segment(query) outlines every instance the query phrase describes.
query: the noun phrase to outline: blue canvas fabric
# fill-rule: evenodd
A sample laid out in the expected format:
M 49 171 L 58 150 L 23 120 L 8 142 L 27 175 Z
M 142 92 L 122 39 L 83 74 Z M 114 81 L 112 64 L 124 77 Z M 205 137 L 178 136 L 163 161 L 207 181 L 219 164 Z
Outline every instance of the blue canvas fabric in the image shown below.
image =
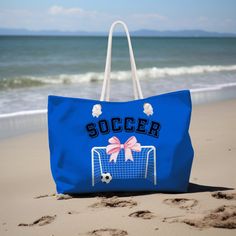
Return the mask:
M 179 91 L 143 99 L 126 102 L 111 102 L 54 96 L 49 96 L 48 103 L 48 125 L 51 167 L 52 172 L 57 188 L 58 193 L 83 193 L 117 191 L 142 191 L 146 190 L 153 191 L 184 192 L 187 190 L 193 157 L 193 149 L 188 131 L 190 122 L 191 110 L 191 100 L 189 91 Z M 149 158 L 147 154 L 148 150 L 143 149 L 139 152 L 133 151 L 133 160 L 125 160 L 124 152 L 124 148 L 121 148 L 116 161 L 109 162 L 111 155 L 106 153 L 106 147 L 110 144 L 108 140 L 114 136 L 119 139 L 122 145 L 131 137 L 135 137 L 138 143 L 142 146 L 152 146 L 156 149 L 150 151 Z M 102 113 L 99 117 L 93 117 L 92 113 L 93 107 L 99 103 Z M 109 172 L 113 179 L 107 184 L 102 181 L 102 173 Z M 154 113 L 151 115 L 144 114 L 144 104 L 151 104 Z M 97 148 L 100 152 L 100 161 L 97 153 L 92 160 L 92 152 Z M 92 166 L 94 170 L 92 174 Z
M 187 191 L 193 157 L 193 150 L 188 130 L 190 125 L 191 109 L 191 96 L 188 90 L 174 92 L 143 99 L 141 88 L 137 76 L 135 62 L 127 26 L 123 22 L 119 21 L 112 24 L 109 35 L 104 81 L 100 100 L 94 100 L 53 96 L 48 96 L 48 127 L 51 169 L 58 193 L 78 194 L 83 193 L 118 191 L 148 191 L 171 192 L 183 192 Z M 126 102 L 109 102 L 112 33 L 116 23 L 124 26 L 128 41 L 130 56 L 134 95 L 135 100 Z

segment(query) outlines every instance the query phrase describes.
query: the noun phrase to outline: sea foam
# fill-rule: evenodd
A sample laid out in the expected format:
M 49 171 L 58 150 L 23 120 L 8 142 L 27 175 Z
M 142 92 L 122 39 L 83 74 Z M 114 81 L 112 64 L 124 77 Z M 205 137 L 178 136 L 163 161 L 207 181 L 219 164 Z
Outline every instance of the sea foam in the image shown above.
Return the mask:
M 45 76 L 27 76 L 10 78 L 6 78 L 0 79 L 0 90 L 9 89 L 22 88 L 42 86 L 46 85 L 55 84 L 64 84 L 85 83 L 98 82 L 103 80 L 104 76 L 104 72 L 88 72 L 81 74 L 65 74 Z M 197 66 L 183 67 L 168 67 L 160 68 L 156 67 L 139 69 L 137 72 L 138 78 L 142 80 L 147 78 L 152 79 L 167 77 L 204 74 L 213 73 L 217 73 L 231 71 L 236 71 L 236 65 L 226 65 L 228 66 L 220 65 L 195 65 Z M 131 75 L 130 71 L 115 71 L 111 73 L 111 78 L 117 80 L 129 80 Z

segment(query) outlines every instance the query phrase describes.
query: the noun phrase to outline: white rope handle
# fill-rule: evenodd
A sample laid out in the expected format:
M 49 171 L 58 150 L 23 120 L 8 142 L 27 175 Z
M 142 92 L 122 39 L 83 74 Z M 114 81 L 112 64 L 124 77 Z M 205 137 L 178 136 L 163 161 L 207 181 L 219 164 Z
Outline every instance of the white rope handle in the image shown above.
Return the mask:
M 128 29 L 125 23 L 121 21 L 115 21 L 111 26 L 109 33 L 106 62 L 105 70 L 104 79 L 100 100 L 103 101 L 105 100 L 108 101 L 110 100 L 110 81 L 111 65 L 112 45 L 112 39 L 113 31 L 115 27 L 117 24 L 121 24 L 124 28 L 127 37 L 129 50 L 131 67 L 131 72 L 133 84 L 134 96 L 135 99 L 141 99 L 144 97 L 143 96 L 140 84 L 138 79 L 137 74 L 136 66 L 133 51 L 132 46 Z

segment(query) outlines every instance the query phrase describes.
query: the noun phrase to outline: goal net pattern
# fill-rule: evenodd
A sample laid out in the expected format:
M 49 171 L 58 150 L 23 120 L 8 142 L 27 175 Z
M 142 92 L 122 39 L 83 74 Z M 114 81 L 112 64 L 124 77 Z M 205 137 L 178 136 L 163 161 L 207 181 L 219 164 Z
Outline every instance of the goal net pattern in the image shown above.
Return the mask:
M 124 149 L 121 149 L 118 155 L 116 163 L 112 162 L 109 162 L 111 156 L 106 153 L 106 147 L 96 147 L 92 148 L 91 152 L 92 164 L 92 186 L 93 186 L 101 181 L 101 177 L 102 173 L 108 172 L 112 175 L 112 179 L 146 179 L 156 185 L 156 150 L 154 146 L 141 146 L 141 151 L 139 152 L 132 151 L 134 161 L 125 161 L 125 154 Z

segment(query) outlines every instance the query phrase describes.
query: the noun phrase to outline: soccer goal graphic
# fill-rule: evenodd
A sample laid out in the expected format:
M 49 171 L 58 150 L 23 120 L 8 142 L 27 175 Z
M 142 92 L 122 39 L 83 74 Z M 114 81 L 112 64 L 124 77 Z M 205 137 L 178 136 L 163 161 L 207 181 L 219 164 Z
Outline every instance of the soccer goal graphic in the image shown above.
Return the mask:
M 109 162 L 111 156 L 106 153 L 106 146 L 102 147 L 93 147 L 91 150 L 92 172 L 92 186 L 94 186 L 101 181 L 101 177 L 103 173 L 109 173 L 112 175 L 112 179 L 146 179 L 156 185 L 156 150 L 154 146 L 141 146 L 141 152 L 132 152 L 133 161 L 125 161 L 125 153 L 124 149 L 121 149 L 118 155 L 116 163 L 112 162 Z

